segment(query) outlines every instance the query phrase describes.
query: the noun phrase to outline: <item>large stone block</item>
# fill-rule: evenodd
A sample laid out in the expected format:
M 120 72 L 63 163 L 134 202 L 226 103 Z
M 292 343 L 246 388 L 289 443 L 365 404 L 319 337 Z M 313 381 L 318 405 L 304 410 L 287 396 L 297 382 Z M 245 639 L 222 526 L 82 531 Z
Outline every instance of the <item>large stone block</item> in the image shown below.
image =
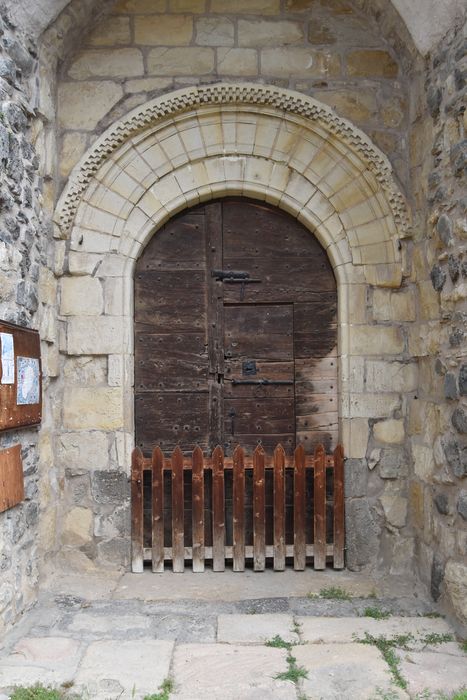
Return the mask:
M 461 622 L 467 626 L 467 567 L 464 563 L 448 561 L 445 568 L 445 581 L 447 592 L 450 597 L 456 614 Z
M 404 349 L 404 338 L 400 328 L 383 326 L 355 326 L 352 330 L 350 341 L 350 352 L 354 355 L 373 355 L 400 354 Z
M 103 470 L 107 468 L 109 459 L 108 438 L 105 433 L 94 430 L 93 431 L 71 432 L 65 433 L 58 436 L 55 443 L 55 454 L 57 465 L 63 469 L 67 469 L 73 474 L 81 474 L 85 471 L 96 470 L 94 469 Z
M 130 20 L 128 17 L 114 16 L 108 17 L 96 27 L 86 39 L 87 43 L 93 46 L 114 46 L 130 44 L 131 40 Z
M 206 47 L 184 47 L 180 48 L 159 48 L 153 49 L 149 52 L 147 60 L 148 72 L 153 75 L 167 75 L 171 76 L 190 75 L 200 75 L 209 74 L 214 68 L 214 53 L 213 49 Z
M 118 1 L 111 10 L 115 13 L 130 14 L 144 14 L 165 13 L 167 4 L 166 0 L 118 0 Z
M 123 400 L 121 388 L 95 387 L 91 388 L 75 387 L 67 387 L 64 393 L 63 422 L 65 428 L 73 430 L 108 430 L 121 429 L 123 424 Z
M 77 132 L 72 132 L 64 134 L 60 150 L 59 165 L 60 175 L 67 178 L 72 169 L 76 164 L 84 153 L 86 146 L 86 137 L 84 134 Z
M 368 391 L 397 392 L 409 392 L 417 390 L 418 386 L 418 368 L 415 363 L 391 362 L 375 360 L 366 360 L 366 386 Z
M 389 420 L 382 421 L 375 423 L 373 431 L 375 439 L 381 442 L 389 444 L 399 444 L 403 443 L 405 435 L 404 424 L 402 420 L 389 419 Z
M 233 12 L 237 14 L 247 14 L 270 15 L 278 14 L 280 10 L 280 0 L 235 0 L 235 4 L 228 0 L 211 0 L 211 11 L 217 13 L 229 14 Z
M 74 507 L 66 515 L 64 524 L 63 543 L 76 546 L 80 546 L 87 543 L 91 539 L 92 525 L 92 512 L 88 509 L 81 507 Z
M 184 13 L 184 12 L 196 14 L 201 14 L 205 12 L 206 8 L 206 0 L 169 0 L 169 11 L 176 13 Z
M 379 473 L 381 478 L 386 479 L 397 479 L 407 475 L 408 473 L 408 465 L 406 453 L 402 448 L 389 448 L 381 451 L 379 458 Z
M 458 442 L 454 440 L 447 442 L 443 442 L 443 450 L 446 460 L 455 476 L 461 478 L 467 475 L 467 446 L 463 446 Z
M 82 316 L 73 318 L 68 322 L 67 329 L 67 353 L 70 355 L 90 355 L 119 354 L 123 349 L 123 341 L 124 337 L 123 326 L 123 320 L 119 317 L 106 316 L 92 317 L 85 317 Z
M 60 313 L 64 315 L 83 316 L 93 316 L 102 314 L 104 307 L 103 292 L 101 282 L 97 278 L 89 276 L 62 278 L 61 283 Z
M 331 107 L 341 116 L 357 123 L 365 123 L 374 121 L 376 116 L 378 107 L 375 93 L 369 90 L 360 91 L 342 89 L 340 90 L 333 90 L 313 91 L 313 97 Z
M 191 41 L 193 33 L 193 20 L 191 16 L 187 15 L 163 15 L 165 16 L 135 17 L 135 42 L 140 45 L 163 46 L 179 46 L 188 45 Z
M 416 302 L 414 289 L 408 289 L 397 291 L 382 289 L 375 289 L 373 293 L 373 302 L 372 309 L 374 321 L 414 321 L 416 318 Z
M 238 23 L 238 45 L 241 47 L 251 47 L 256 48 L 262 46 L 283 46 L 293 44 L 302 43 L 304 35 L 302 26 L 299 22 L 285 21 L 274 21 L 259 19 L 244 20 L 240 19 Z
M 143 57 L 140 49 L 127 48 L 122 49 L 113 49 L 91 50 L 80 52 L 68 69 L 68 76 L 76 80 L 85 80 L 91 78 L 101 77 L 122 78 L 140 76 L 144 75 Z
M 337 77 L 341 71 L 340 58 L 337 54 L 315 51 L 306 48 L 284 47 L 277 48 L 266 48 L 261 51 L 261 71 L 264 76 L 269 76 L 287 78 L 318 78 Z
M 58 115 L 59 125 L 65 129 L 93 130 L 104 115 L 108 113 L 124 94 L 122 88 L 119 84 L 109 81 L 81 82 L 78 90 L 75 82 L 62 83 L 58 89 Z
M 219 75 L 255 76 L 258 72 L 258 58 L 257 53 L 254 49 L 224 48 L 217 49 L 217 68 Z
M 345 492 L 346 498 L 363 497 L 367 495 L 368 469 L 367 463 L 365 459 L 354 459 L 346 459 L 345 466 Z
M 196 44 L 204 46 L 234 46 L 234 32 L 235 28 L 234 24 L 230 19 L 222 17 L 203 17 L 196 21 L 195 38 Z
M 112 503 L 117 504 L 121 504 L 128 500 L 130 493 L 130 487 L 127 476 L 124 472 L 113 470 L 108 471 L 94 471 L 91 478 L 91 485 L 93 498 L 97 503 L 108 504 Z
M 347 502 L 346 509 L 346 539 L 347 567 L 351 570 L 357 571 L 370 564 L 375 562 L 378 550 L 379 534 L 379 528 L 370 509 L 369 502 L 365 499 L 355 499 Z
M 407 509 L 408 503 L 407 499 L 402 497 L 395 491 L 385 491 L 382 497 L 381 495 L 380 501 L 383 508 L 385 519 L 390 526 L 397 528 L 401 528 L 406 525 L 407 517 Z
M 421 479 L 425 481 L 429 480 L 433 474 L 435 467 L 433 452 L 433 449 L 424 445 L 413 443 L 412 446 L 412 453 L 413 457 L 415 474 Z
M 396 78 L 398 74 L 398 66 L 396 62 L 388 52 L 383 50 L 366 49 L 353 51 L 347 56 L 347 71 L 349 76 L 354 77 L 369 77 Z

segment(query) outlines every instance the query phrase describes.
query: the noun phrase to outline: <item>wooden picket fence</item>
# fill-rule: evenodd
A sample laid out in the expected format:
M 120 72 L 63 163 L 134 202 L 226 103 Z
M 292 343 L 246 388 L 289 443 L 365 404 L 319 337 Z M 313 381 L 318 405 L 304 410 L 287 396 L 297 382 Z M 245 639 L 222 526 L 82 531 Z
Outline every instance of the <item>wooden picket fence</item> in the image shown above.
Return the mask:
M 153 572 L 164 572 L 164 561 L 171 560 L 173 572 L 183 572 L 186 560 L 191 560 L 193 572 L 204 572 L 205 561 L 210 560 L 214 571 L 224 571 L 226 560 L 232 560 L 233 571 L 244 571 L 246 559 L 253 560 L 253 570 L 264 571 L 267 558 L 272 558 L 274 570 L 284 570 L 287 558 L 292 558 L 295 570 L 304 570 L 312 557 L 314 570 L 324 569 L 328 561 L 336 569 L 344 568 L 344 458 L 342 446 L 338 446 L 332 455 L 326 455 L 324 447 L 319 445 L 312 456 L 306 456 L 303 446 L 297 447 L 292 458 L 288 458 L 279 444 L 270 459 L 260 445 L 249 458 L 239 445 L 231 458 L 224 457 L 222 447 L 217 447 L 208 459 L 198 446 L 187 459 L 178 446 L 169 458 L 165 458 L 160 448 L 156 446 L 151 458 L 145 458 L 138 447 L 133 451 L 131 481 L 132 527 L 132 572 L 143 572 L 144 561 L 151 561 Z M 245 478 L 248 469 L 252 472 L 253 545 L 247 544 L 245 534 Z M 287 472 L 293 474 L 293 544 L 286 544 L 286 514 L 285 489 Z M 266 472 L 272 468 L 272 541 L 266 541 L 265 490 Z M 144 489 L 144 471 L 150 471 L 150 547 L 144 546 L 145 533 L 143 503 L 148 494 Z M 225 477 L 230 469 L 233 491 L 229 525 L 232 532 L 232 545 L 226 545 L 226 526 Z M 327 527 L 326 498 L 326 473 L 332 470 L 332 525 Z M 191 472 L 191 496 L 189 505 L 192 515 L 190 527 L 186 526 L 186 501 L 184 472 Z M 312 470 L 313 490 L 311 503 L 306 502 L 306 481 L 308 470 Z M 164 472 L 171 474 L 170 502 L 164 507 L 167 491 L 164 485 Z M 206 503 L 206 475 L 211 471 L 209 497 L 210 502 Z M 210 514 L 209 531 L 206 525 L 206 506 Z M 168 528 L 172 546 L 165 546 Z M 312 523 L 306 524 L 311 512 Z

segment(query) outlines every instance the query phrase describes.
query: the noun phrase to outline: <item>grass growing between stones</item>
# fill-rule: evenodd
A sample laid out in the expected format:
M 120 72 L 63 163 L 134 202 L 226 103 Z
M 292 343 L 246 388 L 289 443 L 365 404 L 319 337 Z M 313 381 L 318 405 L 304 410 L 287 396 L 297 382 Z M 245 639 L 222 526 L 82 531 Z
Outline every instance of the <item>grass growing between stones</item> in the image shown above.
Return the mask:
M 312 599 L 316 599 L 320 598 L 332 600 L 350 601 L 352 598 L 348 592 L 341 588 L 332 586 L 330 587 L 321 589 L 319 594 L 309 593 L 307 594 L 307 598 Z
M 143 700 L 169 700 L 170 694 L 174 689 L 174 684 L 172 679 L 167 678 L 163 682 L 159 689 L 158 693 L 145 696 Z
M 74 694 L 71 695 L 64 690 L 47 687 L 38 684 L 30 687 L 17 687 L 10 696 L 10 700 L 82 700 L 78 695 Z
M 413 636 L 409 634 L 405 635 L 397 635 L 389 639 L 383 636 L 375 637 L 365 632 L 365 638 L 357 640 L 364 644 L 371 644 L 377 647 L 390 669 L 395 685 L 405 690 L 407 687 L 407 682 L 402 675 L 400 671 L 400 661 L 395 650 L 398 648 L 409 650 L 408 643 L 413 640 Z
M 372 618 L 378 620 L 384 620 L 390 618 L 390 612 L 382 610 L 376 607 L 367 607 L 364 611 L 363 616 Z
M 453 635 L 448 633 L 444 634 L 435 633 L 431 633 L 424 636 L 420 641 L 426 646 L 433 646 L 438 645 L 443 643 L 452 642 L 454 639 Z
M 415 696 L 414 700 L 467 700 L 467 688 L 463 687 L 453 693 L 449 694 L 441 693 L 437 692 L 433 693 L 428 690 L 423 691 Z
M 265 645 L 269 647 L 285 649 L 287 650 L 287 655 L 286 659 L 288 666 L 287 671 L 279 673 L 274 677 L 278 680 L 290 681 L 296 685 L 300 679 L 307 678 L 307 672 L 305 668 L 297 665 L 297 661 L 292 652 L 292 648 L 298 644 L 287 642 L 279 635 L 275 635 L 272 639 L 267 641 Z

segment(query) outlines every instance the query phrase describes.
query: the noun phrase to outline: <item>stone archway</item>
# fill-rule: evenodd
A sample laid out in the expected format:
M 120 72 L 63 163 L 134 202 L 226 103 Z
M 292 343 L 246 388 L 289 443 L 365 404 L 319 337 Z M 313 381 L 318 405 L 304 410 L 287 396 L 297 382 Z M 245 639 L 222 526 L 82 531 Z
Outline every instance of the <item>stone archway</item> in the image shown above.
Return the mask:
M 404 342 L 402 325 L 369 323 L 366 314 L 366 293 L 372 287 L 399 287 L 402 279 L 401 241 L 409 235 L 407 208 L 394 180 L 388 160 L 363 133 L 318 102 L 293 92 L 265 86 L 243 84 L 200 87 L 179 91 L 139 107 L 105 133 L 76 167 L 57 207 L 55 220 L 62 238 L 69 238 L 68 271 L 61 285 L 61 314 L 66 326 L 65 355 L 107 359 L 107 377 L 97 385 L 65 379 L 63 405 L 63 430 L 65 434 L 101 431 L 114 455 L 101 469 L 129 470 L 129 452 L 133 444 L 132 372 L 132 327 L 133 311 L 132 284 L 135 262 L 151 236 L 175 213 L 197 203 L 229 195 L 243 195 L 268 202 L 291 213 L 315 234 L 329 256 L 337 280 L 339 299 L 339 380 L 341 437 L 347 456 L 362 452 L 362 435 L 352 435 L 354 418 L 356 431 L 370 418 L 390 417 L 401 408 L 400 395 L 392 391 L 382 397 L 363 384 L 362 357 L 369 356 L 390 364 L 403 356 Z

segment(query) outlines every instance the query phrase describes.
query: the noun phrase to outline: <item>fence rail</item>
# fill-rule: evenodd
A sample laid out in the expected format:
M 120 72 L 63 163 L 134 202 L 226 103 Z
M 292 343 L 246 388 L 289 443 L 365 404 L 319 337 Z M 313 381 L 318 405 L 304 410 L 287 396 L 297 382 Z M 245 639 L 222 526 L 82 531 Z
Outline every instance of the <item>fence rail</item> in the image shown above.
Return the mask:
M 292 458 L 286 454 L 279 444 L 270 458 L 259 445 L 250 458 L 239 445 L 231 458 L 225 457 L 221 447 L 217 447 L 208 459 L 197 446 L 189 458 L 184 457 L 178 446 L 169 458 L 165 458 L 159 446 L 155 448 L 151 458 L 145 458 L 138 447 L 133 451 L 131 477 L 132 525 L 132 572 L 143 572 L 144 561 L 151 561 L 153 572 L 163 572 L 165 560 L 171 560 L 173 572 L 183 572 L 186 560 L 191 560 L 193 571 L 203 572 L 206 560 L 211 560 L 213 571 L 224 571 L 226 560 L 232 560 L 234 571 L 244 571 L 246 560 L 252 559 L 255 571 L 264 570 L 267 558 L 272 558 L 274 569 L 284 570 L 287 558 L 292 558 L 295 570 L 304 570 L 312 557 L 314 570 L 324 569 L 328 560 L 337 569 L 344 568 L 344 459 L 342 446 L 338 446 L 332 455 L 326 455 L 323 445 L 318 445 L 313 456 L 306 455 L 303 446 L 297 447 Z M 246 501 L 251 504 L 252 544 L 247 542 Z M 149 502 L 150 533 L 145 526 L 145 502 Z M 231 487 L 231 498 L 226 508 L 226 476 Z M 292 485 L 291 503 L 286 503 L 287 483 Z M 226 524 L 229 530 L 231 543 L 226 542 Z M 170 475 L 171 486 L 167 489 L 166 474 Z M 269 493 L 266 481 L 273 483 Z M 145 539 L 150 539 L 150 547 L 145 546 Z M 146 484 L 145 476 L 149 471 L 150 478 Z

